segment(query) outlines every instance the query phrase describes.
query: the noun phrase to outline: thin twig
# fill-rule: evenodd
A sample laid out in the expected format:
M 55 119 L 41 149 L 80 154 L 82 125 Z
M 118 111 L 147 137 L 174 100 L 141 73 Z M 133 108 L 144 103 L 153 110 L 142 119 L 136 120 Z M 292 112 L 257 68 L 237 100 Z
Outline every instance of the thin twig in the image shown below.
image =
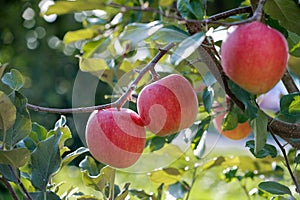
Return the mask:
M 142 78 L 147 72 L 151 71 L 152 75 L 154 75 L 154 78 L 157 78 L 157 74 L 156 76 L 153 71 L 155 66 L 158 62 L 170 49 L 174 47 L 175 43 L 170 43 L 163 48 L 158 50 L 159 51 L 155 57 L 141 70 L 140 70 L 138 75 L 135 80 L 131 83 L 126 92 L 118 99 L 114 102 L 107 104 L 100 105 L 96 106 L 87 107 L 73 108 L 66 108 L 62 109 L 58 108 L 54 108 L 44 107 L 27 103 L 27 108 L 36 111 L 38 111 L 50 113 L 65 114 L 70 113 L 80 113 L 93 112 L 94 110 L 98 110 L 115 107 L 113 108 L 121 108 L 126 102 L 131 94 L 136 88 L 138 84 Z
M 14 189 L 11 185 L 4 177 L 0 177 L 0 179 L 4 184 L 10 193 L 13 199 L 15 200 L 19 200 L 17 195 Z
M 291 169 L 290 165 L 286 152 L 284 148 L 280 143 L 276 136 L 275 135 L 274 133 L 273 135 L 272 128 L 269 128 L 271 134 L 273 138 L 277 144 L 281 151 L 284 157 L 285 163 L 290 175 L 296 188 L 296 192 L 300 194 L 300 189 L 296 179 Z
M 18 183 L 25 195 L 25 199 L 28 200 L 32 200 L 32 199 L 29 194 L 27 190 L 21 181 L 19 177 L 15 171 L 15 170 L 10 164 L 9 167 L 14 176 L 17 180 Z
M 158 14 L 168 18 L 176 19 L 182 23 L 192 23 L 209 24 L 213 24 L 229 26 L 232 25 L 227 23 L 216 21 L 218 20 L 227 18 L 234 15 L 245 13 L 252 13 L 252 9 L 251 6 L 248 6 L 236 8 L 214 15 L 203 20 L 190 19 L 186 19 L 179 16 L 173 15 L 169 15 L 162 11 L 150 7 L 132 6 L 128 6 L 122 5 L 115 3 L 111 2 L 106 5 L 116 8 L 120 9 L 121 12 L 136 11 L 146 12 L 150 12 Z
M 190 184 L 189 190 L 185 199 L 186 200 L 188 200 L 193 186 L 196 180 L 196 178 L 198 166 L 195 166 L 194 168 L 192 180 L 191 185 Z

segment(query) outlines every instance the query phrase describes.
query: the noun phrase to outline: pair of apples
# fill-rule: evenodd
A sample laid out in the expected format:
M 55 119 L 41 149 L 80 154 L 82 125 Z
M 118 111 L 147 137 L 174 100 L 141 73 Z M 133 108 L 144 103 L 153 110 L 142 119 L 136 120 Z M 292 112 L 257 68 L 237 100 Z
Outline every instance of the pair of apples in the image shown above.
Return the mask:
M 153 133 L 159 136 L 166 136 L 175 133 L 192 125 L 197 115 L 198 107 L 198 100 L 195 92 L 189 81 L 182 76 L 177 74 L 172 74 L 155 82 L 150 84 L 143 88 L 138 97 L 137 102 L 138 114 L 130 109 L 124 108 L 119 109 L 115 108 L 94 111 L 90 116 L 86 128 L 86 141 L 91 153 L 95 159 L 101 162 L 117 168 L 126 168 L 134 164 L 139 158 L 143 151 L 146 140 L 146 136 L 145 127 Z
M 138 110 L 138 114 L 131 110 L 123 108 L 119 110 L 115 108 L 97 111 L 94 111 L 89 118 L 86 129 L 86 141 L 92 155 L 99 161 L 117 168 L 125 168 L 134 164 L 138 159 L 143 151 L 146 139 L 145 127 L 158 136 L 165 136 L 191 126 L 196 117 L 198 109 L 198 104 L 197 97 L 190 83 L 183 77 L 179 75 L 170 75 L 145 87 L 139 95 L 137 103 Z M 279 32 L 257 21 L 237 26 L 223 42 L 221 48 L 222 67 L 227 76 L 242 88 L 253 94 L 261 94 L 271 90 L 282 77 L 285 71 L 288 58 L 288 48 L 287 43 L 283 35 Z M 214 123 L 218 131 L 228 138 L 236 140 L 246 137 L 252 132 L 248 122 L 240 124 L 233 130 L 225 131 L 221 129 L 223 119 L 226 113 L 214 118 Z

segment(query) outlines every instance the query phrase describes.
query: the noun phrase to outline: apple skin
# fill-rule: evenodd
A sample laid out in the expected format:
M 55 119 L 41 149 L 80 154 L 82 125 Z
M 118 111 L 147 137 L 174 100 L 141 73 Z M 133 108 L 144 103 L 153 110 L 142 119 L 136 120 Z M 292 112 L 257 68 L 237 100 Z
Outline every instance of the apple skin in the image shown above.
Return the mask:
M 233 30 L 223 42 L 221 46 L 221 54 L 223 70 L 231 80 L 247 91 L 253 94 L 260 94 L 265 93 L 275 86 L 276 84 L 281 78 L 285 72 L 288 58 L 288 45 L 283 35 L 279 32 L 257 21 L 256 21 L 238 26 Z
M 94 111 L 90 116 L 87 123 L 86 128 L 86 139 L 87 145 L 93 157 L 100 162 L 111 166 L 117 168 L 125 168 L 129 167 L 135 163 L 139 158 L 143 151 L 145 145 L 146 137 L 145 129 L 143 125 L 142 121 L 138 114 L 131 110 L 124 108 L 119 109 L 114 108 L 109 109 L 101 110 Z
M 224 112 L 213 119 L 213 123 L 218 132 L 220 133 L 227 138 L 231 139 L 232 140 L 240 140 L 245 138 L 250 135 L 250 134 L 252 131 L 248 121 L 247 121 L 243 123 L 238 123 L 237 127 L 236 128 L 232 130 L 228 130 L 224 131 L 222 129 L 222 125 L 223 119 L 226 115 L 228 113 Z M 218 108 L 216 111 L 218 110 L 221 111 Z
M 153 133 L 159 136 L 166 136 L 177 132 L 183 129 L 190 127 L 193 123 L 197 115 L 198 111 L 198 100 L 195 92 L 189 81 L 182 76 L 177 74 L 171 74 L 155 82 L 150 84 L 143 88 L 138 97 L 137 104 L 138 112 L 142 119 L 147 129 Z

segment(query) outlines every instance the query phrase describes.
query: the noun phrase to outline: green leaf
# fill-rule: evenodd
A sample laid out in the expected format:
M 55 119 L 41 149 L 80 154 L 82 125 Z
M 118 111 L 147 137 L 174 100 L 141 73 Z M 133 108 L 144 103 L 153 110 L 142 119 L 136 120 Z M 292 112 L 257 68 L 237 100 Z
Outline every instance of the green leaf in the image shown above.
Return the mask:
M 35 200 L 60 200 L 59 196 L 57 196 L 54 192 L 50 191 L 45 192 L 39 191 L 37 192 L 33 192 L 29 193 L 30 197 Z
M 158 187 L 157 192 L 157 200 L 162 200 L 163 195 L 165 186 L 165 184 L 163 183 Z
M 287 29 L 299 35 L 300 35 L 300 22 L 299 24 L 300 18 L 300 11 L 299 7 L 296 2 L 297 1 L 291 0 L 267 0 L 264 6 L 264 11 L 268 14 L 274 19 L 278 20 L 281 25 L 282 26 Z
M 267 129 L 268 119 L 266 115 L 260 110 L 258 110 L 257 115 L 258 113 L 257 118 L 253 119 L 250 121 L 250 125 L 254 134 L 255 143 L 255 147 L 254 152 L 256 154 L 265 146 L 267 138 Z
M 110 37 L 106 37 L 108 38 L 102 38 L 96 41 L 91 41 L 86 43 L 82 48 L 82 50 L 84 53 L 82 56 L 83 59 L 90 58 L 92 58 L 94 53 L 101 53 L 107 50 L 108 46 L 109 45 L 111 41 Z
M 47 129 L 43 126 L 37 123 L 38 122 L 33 122 L 32 125 L 32 133 L 30 137 L 37 143 L 39 143 L 41 141 L 46 139 L 47 137 L 47 133 L 48 133 Z
M 273 147 L 275 146 L 269 144 L 265 144 L 265 145 L 261 150 L 256 153 L 255 152 L 255 144 L 254 140 L 251 140 L 246 142 L 246 147 L 250 148 L 250 152 L 257 158 L 263 158 L 268 156 L 269 155 L 273 158 L 275 158 L 277 155 L 277 151 L 276 147 Z
M 259 188 L 272 194 L 278 195 L 282 195 L 287 194 L 292 195 L 292 194 L 289 188 L 288 187 L 277 182 L 271 181 L 264 181 L 266 182 L 261 182 L 258 186 Z
M 98 73 L 96 74 L 100 76 L 104 73 L 104 70 L 110 69 L 105 60 L 104 59 L 96 58 L 80 58 L 79 66 L 80 66 L 81 71 L 86 72 Z
M 2 78 L 2 82 L 7 85 L 12 89 L 16 91 L 17 91 L 22 88 L 24 84 L 24 80 L 22 75 L 18 70 L 14 69 L 11 70 L 11 71 L 5 74 L 4 75 Z
M 102 168 L 100 172 L 101 173 L 96 176 L 91 176 L 87 171 L 87 170 L 82 171 L 82 173 L 83 183 L 88 186 L 94 188 L 94 189 L 99 191 L 103 191 L 107 184 L 113 184 L 113 182 L 115 170 L 108 166 L 107 166 L 103 168 Z
M 85 28 L 87 29 L 82 29 L 74 31 L 68 31 L 64 36 L 63 41 L 66 45 L 67 44 L 78 41 L 83 40 L 91 39 L 99 35 L 96 28 Z
M 57 132 L 56 134 L 39 143 L 34 151 L 31 156 L 32 172 L 31 182 L 36 188 L 42 191 L 45 191 L 51 175 L 56 172 L 59 168 L 60 167 L 61 159 L 59 149 L 59 142 L 61 137 L 61 133 Z
M 177 9 L 182 17 L 186 19 L 203 19 L 204 13 L 204 6 L 202 2 L 203 1 L 193 0 L 178 0 L 177 3 Z
M 288 94 L 281 97 L 280 102 L 280 112 L 278 115 L 279 118 L 292 123 L 296 123 L 300 122 L 300 93 L 291 93 L 293 94 Z
M 296 164 L 300 164 L 300 153 L 298 153 L 294 160 L 294 161 Z
M 65 116 L 63 115 L 60 116 L 62 117 L 58 120 L 57 121 L 55 124 L 55 126 L 54 130 L 56 130 L 57 129 L 65 126 L 67 121 Z
M 35 122 L 33 122 L 32 125 L 32 129 L 28 137 L 24 138 L 24 140 L 23 140 L 25 145 L 30 151 L 34 151 L 36 147 L 39 142 L 46 139 L 47 137 L 47 130 L 42 126 Z
M 287 40 L 289 48 L 289 53 L 294 56 L 296 57 L 300 57 L 300 35 L 298 35 L 292 32 L 290 32 L 289 31 Z
M 174 184 L 173 184 L 168 187 L 168 192 L 173 196 L 178 199 L 183 199 L 185 195 L 185 193 L 189 192 L 188 191 L 187 187 L 185 187 L 182 183 L 178 182 Z
M 220 157 L 214 158 L 214 159 L 210 161 L 205 163 L 202 167 L 203 170 L 207 170 L 217 166 L 220 166 L 224 161 L 225 163 L 225 158 L 222 156 L 218 156 Z
M 225 176 L 225 181 L 228 182 L 233 181 L 231 180 L 237 178 L 236 174 L 237 176 L 238 167 L 234 166 L 236 167 L 231 167 L 224 170 L 223 173 Z
M 85 170 L 89 172 L 88 173 L 92 176 L 95 176 L 99 174 L 99 170 L 97 166 L 97 164 L 94 159 L 90 156 L 86 156 L 80 163 L 79 166 L 81 169 L 85 171 Z
M 152 138 L 149 142 L 150 142 L 150 146 L 149 147 L 151 151 L 156 151 L 162 148 L 163 148 L 164 144 L 165 146 L 166 141 L 167 140 L 163 137 L 156 136 Z
M 209 113 L 211 111 L 211 107 L 214 100 L 214 93 L 213 89 L 209 86 L 205 88 L 202 95 L 203 102 L 205 110 L 205 111 Z
M 12 93 L 11 98 L 12 102 L 13 102 L 17 109 L 16 114 L 16 119 L 14 124 L 11 128 L 7 130 L 6 138 L 7 142 L 6 142 L 8 146 L 13 146 L 25 138 L 30 134 L 32 127 L 31 119 L 27 107 L 27 99 L 22 94 L 17 91 L 16 91 Z
M 169 27 L 164 27 L 160 29 L 151 36 L 151 40 L 155 41 L 156 42 L 163 43 L 180 42 L 187 38 L 190 35 L 186 35 L 188 34 L 177 28 Z
M 125 183 L 125 184 L 120 194 L 119 193 L 115 199 L 116 200 L 125 200 L 128 195 L 129 191 L 128 188 L 129 190 L 130 183 Z
M 205 38 L 205 34 L 203 32 L 199 32 L 187 38 L 180 43 L 171 56 L 171 63 L 175 64 L 173 65 L 178 65 L 180 62 L 188 57 L 197 50 L 197 48 L 201 45 Z
M 1 78 L 5 70 L 7 65 L 9 65 L 7 63 L 1 64 L 0 62 L 0 78 Z
M 18 168 L 25 165 L 28 161 L 30 158 L 30 152 L 28 149 L 24 148 L 15 148 L 17 149 L 9 150 L 0 150 L 0 163 L 6 165 L 10 165 L 14 167 L 14 168 Z
M 228 82 L 228 86 L 229 88 L 238 99 L 244 104 L 246 109 L 245 111 L 250 120 L 256 118 L 257 116 L 258 108 L 256 104 L 255 97 L 243 89 L 233 82 L 234 81 L 229 80 Z
M 62 167 L 67 165 L 76 158 L 81 155 L 89 151 L 87 148 L 83 147 L 79 147 L 79 148 L 72 152 L 66 155 L 62 160 Z
M 140 42 L 147 38 L 164 26 L 158 21 L 154 21 L 146 24 L 138 23 L 133 23 L 126 26 L 124 30 L 120 35 L 120 40 L 122 41 L 126 41 L 126 40 L 130 41 L 133 48 Z
M 0 164 L 0 174 L 6 179 L 15 183 L 19 182 L 18 181 L 18 178 L 17 180 L 15 173 L 11 170 L 13 170 L 11 166 L 2 164 Z M 19 178 L 19 170 L 16 170 L 16 172 Z
M 49 15 L 54 14 L 60 15 L 64 14 L 77 12 L 89 10 L 94 10 L 103 8 L 103 6 L 105 6 L 106 1 L 96 0 L 78 0 L 74 1 L 55 1 L 55 4 L 50 6 L 46 12 L 45 15 Z
M 175 0 L 159 0 L 159 5 L 163 7 L 166 7 L 171 6 L 174 1 Z
M 6 131 L 9 128 L 15 123 L 16 117 L 16 108 L 7 95 L 1 91 L 0 92 L 0 129 L 2 129 Z M 3 134 L 1 134 L 2 138 L 4 137 Z
M 195 144 L 198 144 L 200 141 L 202 137 L 204 132 L 208 129 L 211 121 L 211 116 L 209 116 L 205 117 L 205 118 L 201 120 L 199 124 L 193 124 L 190 128 L 192 132 L 192 133 L 196 131 L 196 133 L 194 137 L 192 142 Z
M 131 189 L 129 190 L 130 194 L 138 198 L 139 199 L 146 199 L 144 200 L 149 199 L 154 199 L 153 197 L 153 193 L 149 194 L 148 194 L 143 190 Z
M 223 120 L 222 125 L 222 130 L 226 131 L 227 130 L 232 130 L 237 127 L 238 123 L 238 116 L 235 112 L 231 111 L 229 112 L 228 112 Z

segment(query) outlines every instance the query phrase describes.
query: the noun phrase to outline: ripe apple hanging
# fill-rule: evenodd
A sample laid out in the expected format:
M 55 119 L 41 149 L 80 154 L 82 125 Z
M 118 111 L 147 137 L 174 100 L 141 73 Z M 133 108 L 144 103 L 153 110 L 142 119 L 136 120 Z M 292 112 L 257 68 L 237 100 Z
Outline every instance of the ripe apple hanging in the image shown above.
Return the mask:
M 281 79 L 286 69 L 288 57 L 288 48 L 287 43 L 283 35 L 276 30 L 271 28 L 260 22 L 256 21 L 253 22 L 237 26 L 229 35 L 226 40 L 224 40 L 221 46 L 221 54 L 222 64 L 224 71 L 231 80 L 247 91 L 253 94 L 260 94 L 265 93 L 275 86 L 277 82 Z
M 195 92 L 189 81 L 182 76 L 177 74 L 172 74 L 146 86 L 142 90 L 139 95 L 137 102 L 138 112 L 142 119 L 144 124 L 150 131 L 159 136 L 166 136 L 175 133 L 180 130 L 190 127 L 193 123 L 197 115 L 198 111 L 198 100 Z
M 88 122 L 86 126 L 86 139 L 87 145 L 93 157 L 100 162 L 107 164 L 113 167 L 120 168 L 126 168 L 134 164 L 138 160 L 142 153 L 145 145 L 146 137 L 145 129 L 143 125 L 142 121 L 138 114 L 131 110 L 124 108 L 119 109 L 113 108 L 109 109 L 94 111 L 90 116 Z

